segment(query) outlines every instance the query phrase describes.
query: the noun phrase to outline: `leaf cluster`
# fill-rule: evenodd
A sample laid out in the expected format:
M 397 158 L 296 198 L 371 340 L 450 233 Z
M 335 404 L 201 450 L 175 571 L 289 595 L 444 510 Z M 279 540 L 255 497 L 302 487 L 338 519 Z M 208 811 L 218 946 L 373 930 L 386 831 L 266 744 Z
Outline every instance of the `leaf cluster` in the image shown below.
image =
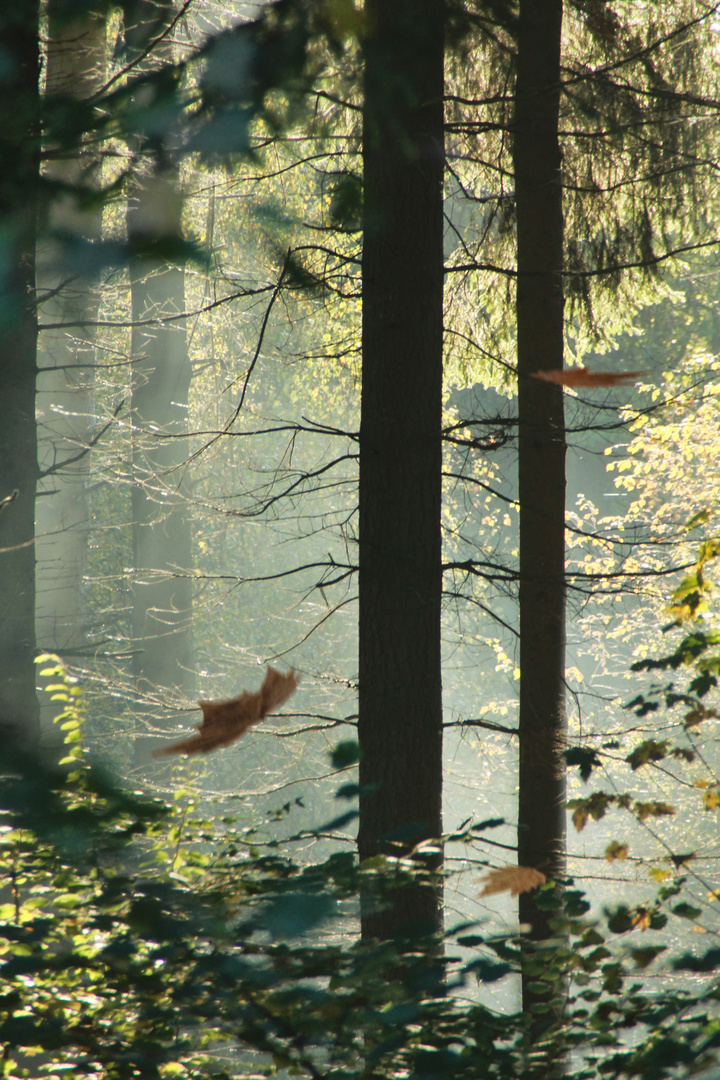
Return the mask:
M 472 1080 L 479 1074 L 509 1079 L 542 1068 L 569 1050 L 576 1054 L 582 1080 L 601 1076 L 665 1078 L 678 1063 L 711 1063 L 720 1034 L 710 1019 L 717 995 L 696 974 L 714 977 L 720 963 L 718 950 L 675 958 L 676 979 L 659 993 L 646 991 L 641 975 L 665 951 L 662 942 L 616 950 L 610 939 L 664 926 L 669 917 L 695 919 L 692 906 L 676 901 L 681 886 L 661 889 L 654 905 L 641 909 L 622 905 L 600 922 L 590 919 L 590 904 L 571 880 L 541 884 L 537 903 L 549 911 L 555 940 L 534 946 L 517 935 L 487 936 L 475 922 L 452 927 L 441 940 L 408 937 L 384 942 L 357 940 L 357 902 L 381 903 L 388 892 L 427 880 L 427 873 L 410 858 L 373 860 L 361 867 L 351 852 L 335 852 L 323 861 L 307 861 L 296 844 L 323 830 L 301 830 L 295 839 L 264 841 L 256 825 L 241 825 L 234 817 L 212 822 L 125 791 L 93 769 L 83 755 L 62 776 L 26 759 L 5 759 L 0 774 L 0 802 L 5 812 L 0 854 L 8 901 L 0 906 L 0 1034 L 4 1076 L 36 1076 L 38 1059 L 43 1073 L 114 1078 L 306 1075 L 311 1078 L 407 1075 Z M 549 1000 L 535 1004 L 551 1017 L 541 1039 L 528 1046 L 528 1017 L 520 1013 L 503 1014 L 477 1001 L 474 989 L 517 975 L 522 965 Z M 44 669 L 58 696 L 73 688 L 58 662 Z M 334 754 L 333 767 L 344 770 L 357 760 L 357 749 L 345 743 Z M 494 819 L 472 827 L 468 839 L 499 823 Z M 626 1040 L 626 1031 L 651 1031 L 650 1038 Z M 565 998 L 560 1014 L 550 1015 L 559 993 Z
M 720 655 L 716 650 L 720 642 L 720 631 L 708 624 L 709 599 L 713 591 L 713 581 L 708 577 L 707 565 L 720 554 L 720 541 L 714 538 L 701 543 L 696 564 L 673 593 L 667 611 L 674 619 L 665 632 L 689 622 L 693 625 L 670 654 L 657 658 L 645 658 L 632 665 L 632 671 L 676 671 L 682 668 L 689 668 L 695 673 L 684 691 L 678 693 L 673 684 L 657 689 L 649 699 L 641 693 L 628 704 L 640 717 L 657 710 L 662 698 L 667 709 L 682 704 L 690 707 L 684 718 L 686 730 L 718 714 L 700 700 L 717 687 L 720 670 Z

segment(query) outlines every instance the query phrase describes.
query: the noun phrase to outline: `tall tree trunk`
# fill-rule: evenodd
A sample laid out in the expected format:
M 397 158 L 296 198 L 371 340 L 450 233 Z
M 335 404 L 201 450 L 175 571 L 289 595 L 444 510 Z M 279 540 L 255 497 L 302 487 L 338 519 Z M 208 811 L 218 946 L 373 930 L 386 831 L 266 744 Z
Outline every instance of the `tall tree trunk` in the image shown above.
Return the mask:
M 442 729 L 440 621 L 441 597 L 441 435 L 443 316 L 443 6 L 441 0 L 368 0 L 365 9 L 368 30 L 365 52 L 363 310 L 359 514 L 359 657 L 360 825 L 358 842 L 361 860 L 382 851 L 409 851 L 417 841 L 441 835 Z M 433 931 L 441 925 L 441 890 L 429 887 L 401 889 L 382 912 L 366 904 L 362 913 L 362 934 L 382 938 L 415 928 Z
M 132 313 L 133 323 L 157 319 L 151 326 L 134 326 L 132 336 L 133 376 L 132 412 L 133 422 L 133 476 L 132 499 L 133 537 L 133 606 L 134 674 L 140 695 L 181 694 L 191 688 L 191 582 L 187 575 L 191 562 L 190 519 L 182 493 L 187 443 L 180 437 L 187 432 L 187 414 L 190 373 L 184 321 L 165 321 L 184 309 L 184 269 L 157 260 L 139 258 L 131 265 Z M 128 234 L 132 243 L 141 234 L 148 212 L 147 199 L 152 207 L 160 192 L 164 190 L 163 207 L 176 207 L 175 234 L 179 233 L 181 203 L 173 179 L 155 175 L 136 181 L 128 213 Z M 159 227 L 159 221 L 152 219 L 148 227 Z
M 35 688 L 35 553 L 34 546 L 35 496 L 38 470 L 35 401 L 37 326 L 35 279 L 35 256 L 39 150 L 38 114 L 39 100 L 39 8 L 37 0 L 21 0 L 4 6 L 0 15 L 0 38 L 5 56 L 12 59 L 0 85 L 0 244 L 2 255 L 0 275 L 0 387 L 2 395 L 2 417 L 0 421 L 0 737 L 9 737 L 34 745 L 38 728 L 38 709 Z
M 562 388 L 531 377 L 534 371 L 563 368 L 563 225 L 560 151 L 558 134 L 562 0 L 520 0 L 514 138 L 514 157 L 518 247 L 517 295 L 520 543 L 520 657 L 518 854 L 520 865 L 540 868 L 548 877 L 565 872 L 565 771 L 562 753 L 565 737 L 565 579 L 564 575 L 565 435 Z M 529 939 L 540 942 L 551 936 L 548 912 L 536 906 L 536 893 L 520 897 L 520 921 L 530 925 Z M 532 977 L 523 977 L 523 1005 L 529 1009 L 537 998 L 528 987 Z
M 53 249 L 38 252 L 38 281 L 41 294 L 50 298 L 42 304 L 43 321 L 55 324 L 70 323 L 68 329 L 47 330 L 40 336 L 38 390 L 39 453 L 41 472 L 46 472 L 37 506 L 37 583 L 36 632 L 40 648 L 68 655 L 85 647 L 86 631 L 82 600 L 89 527 L 86 486 L 91 456 L 86 452 L 92 429 L 92 398 L 95 354 L 92 324 L 97 316 L 99 293 L 93 282 L 83 278 L 65 282 L 53 261 Z M 86 100 L 101 87 L 105 68 L 105 20 L 86 13 L 69 21 L 58 19 L 51 3 L 49 13 L 49 40 L 47 54 L 46 94 Z M 99 239 L 102 230 L 102 209 L 83 210 L 71 194 L 54 201 L 52 222 L 80 238 Z M 46 166 L 44 174 L 55 182 L 91 186 L 101 160 L 97 150 L 88 146 Z
M 131 262 L 133 390 L 132 395 L 133 442 L 132 461 L 133 576 L 132 582 L 134 657 L 133 672 L 139 694 L 164 706 L 169 698 L 180 700 L 192 689 L 191 656 L 192 591 L 188 573 L 191 563 L 190 517 L 183 494 L 186 441 L 190 372 L 185 323 L 175 318 L 185 307 L 184 268 L 152 255 L 153 249 L 172 242 L 182 235 L 182 205 L 176 166 L 139 146 L 138 163 L 128 197 L 127 226 L 129 243 L 143 253 Z M 126 27 L 125 40 L 131 56 L 139 57 L 173 16 L 173 0 L 141 0 L 135 10 L 136 24 Z M 163 40 L 140 63 L 148 69 L 168 58 L 169 43 Z M 136 761 L 145 760 L 150 742 L 142 737 L 136 741 Z

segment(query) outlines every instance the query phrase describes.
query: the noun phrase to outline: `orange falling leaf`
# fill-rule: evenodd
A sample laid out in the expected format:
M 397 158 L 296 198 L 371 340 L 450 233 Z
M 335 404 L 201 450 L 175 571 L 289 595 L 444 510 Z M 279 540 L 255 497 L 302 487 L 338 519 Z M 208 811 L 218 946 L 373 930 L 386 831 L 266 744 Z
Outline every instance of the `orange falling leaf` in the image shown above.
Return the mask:
M 205 753 L 229 744 L 243 735 L 252 725 L 257 724 L 287 701 L 297 688 L 299 681 L 293 668 L 286 676 L 268 666 L 261 688 L 255 693 L 245 691 L 236 698 L 222 701 L 198 701 L 203 713 L 203 722 L 197 726 L 199 733 L 187 739 L 156 750 L 153 756 Z
M 545 875 L 536 869 L 522 866 L 511 866 L 489 870 L 486 877 L 479 882 L 485 886 L 479 896 L 487 896 L 506 891 L 510 892 L 511 896 L 517 896 L 523 893 L 531 891 L 547 881 Z
M 573 387 L 610 387 L 620 385 L 648 374 L 646 371 L 618 372 L 599 371 L 595 372 L 585 367 L 570 369 L 555 369 L 539 371 L 531 373 L 531 377 L 564 386 Z

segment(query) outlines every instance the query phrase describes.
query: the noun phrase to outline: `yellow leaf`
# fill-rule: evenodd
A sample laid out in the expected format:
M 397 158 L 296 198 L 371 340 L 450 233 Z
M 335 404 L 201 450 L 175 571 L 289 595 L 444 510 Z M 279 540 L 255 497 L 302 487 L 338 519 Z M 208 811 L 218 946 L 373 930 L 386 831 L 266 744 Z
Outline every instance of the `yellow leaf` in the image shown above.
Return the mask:
M 651 914 L 649 910 L 640 908 L 636 913 L 632 921 L 632 925 L 634 929 L 638 929 L 643 931 L 650 928 Z

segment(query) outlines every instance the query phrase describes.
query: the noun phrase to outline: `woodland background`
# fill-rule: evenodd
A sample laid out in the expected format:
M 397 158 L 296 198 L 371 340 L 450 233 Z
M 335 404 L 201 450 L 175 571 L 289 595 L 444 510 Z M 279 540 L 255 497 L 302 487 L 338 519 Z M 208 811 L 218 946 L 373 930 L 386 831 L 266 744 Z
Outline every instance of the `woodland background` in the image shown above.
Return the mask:
M 0 720 L 2 724 L 0 950 L 2 1076 L 343 1075 L 684 1075 L 711 1067 L 717 1043 L 718 823 L 716 560 L 718 500 L 718 5 L 696 2 L 366 0 L 283 0 L 262 4 L 23 2 L 0 14 Z M 195 702 L 259 689 L 266 664 L 301 675 L 296 695 L 238 744 L 203 758 L 152 758 L 200 721 Z M 516 899 L 482 889 L 482 872 L 515 866 L 538 869 L 548 881 Z

